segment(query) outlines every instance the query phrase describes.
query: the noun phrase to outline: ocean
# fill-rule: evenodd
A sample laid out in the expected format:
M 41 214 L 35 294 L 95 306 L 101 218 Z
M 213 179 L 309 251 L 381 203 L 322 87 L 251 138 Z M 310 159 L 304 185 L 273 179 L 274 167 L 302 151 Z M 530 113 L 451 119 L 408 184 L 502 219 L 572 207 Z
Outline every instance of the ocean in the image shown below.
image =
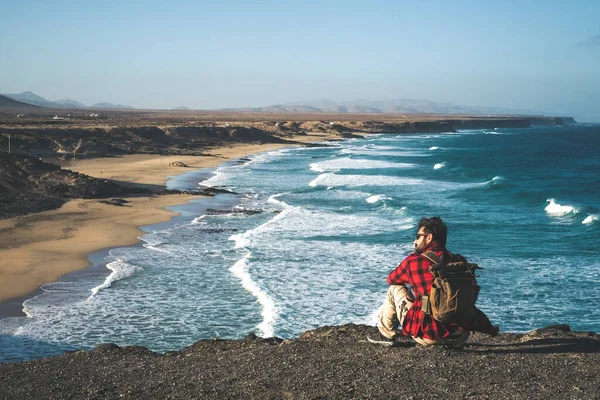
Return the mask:
M 416 226 L 421 216 L 441 216 L 449 226 L 448 248 L 485 268 L 478 273 L 481 290 L 478 305 L 503 332 L 524 332 L 557 323 L 568 323 L 573 330 L 600 332 L 600 186 L 600 124 L 599 125 L 539 126 L 523 129 L 487 129 L 435 134 L 384 134 L 332 143 L 322 147 L 291 147 L 234 161 L 209 171 L 194 171 L 171 179 L 167 187 L 189 189 L 202 185 L 228 188 L 238 194 L 219 195 L 171 208 L 182 214 L 169 222 L 145 227 L 141 245 L 111 249 L 91 256 L 94 266 L 42 287 L 43 293 L 23 303 L 27 316 L 0 319 L 0 361 L 15 361 L 55 355 L 68 350 L 93 348 L 102 343 L 144 346 L 159 353 L 181 349 L 198 340 L 210 338 L 235 339 L 255 332 L 258 336 L 291 338 L 319 326 L 351 323 L 372 324 L 386 290 L 386 277 L 412 249 Z

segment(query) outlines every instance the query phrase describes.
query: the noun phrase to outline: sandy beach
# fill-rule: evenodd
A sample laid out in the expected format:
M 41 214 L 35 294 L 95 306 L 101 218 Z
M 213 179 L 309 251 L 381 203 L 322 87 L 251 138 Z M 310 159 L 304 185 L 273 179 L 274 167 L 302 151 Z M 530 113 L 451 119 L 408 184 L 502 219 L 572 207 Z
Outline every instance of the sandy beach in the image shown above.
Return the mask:
M 183 203 L 199 196 L 178 194 L 124 197 L 129 201 L 124 207 L 100 203 L 98 199 L 88 200 L 71 200 L 59 209 L 8 219 L 0 220 L 0 303 L 32 293 L 45 283 L 57 281 L 62 275 L 85 268 L 90 265 L 86 255 L 105 248 L 132 245 L 139 242 L 138 236 L 143 233 L 139 227 L 167 221 L 177 213 L 165 209 L 165 207 Z M 83 160 L 67 164 L 62 167 L 95 177 L 148 186 L 163 186 L 170 176 L 179 175 L 194 169 L 212 168 L 223 162 L 248 155 L 289 146 L 289 144 L 234 144 L 210 149 L 210 155 L 198 156 L 129 155 L 117 158 L 102 158 Z M 300 142 L 309 142 L 340 139 L 326 134 L 312 134 L 292 138 Z M 174 161 L 184 162 L 189 168 L 169 166 Z

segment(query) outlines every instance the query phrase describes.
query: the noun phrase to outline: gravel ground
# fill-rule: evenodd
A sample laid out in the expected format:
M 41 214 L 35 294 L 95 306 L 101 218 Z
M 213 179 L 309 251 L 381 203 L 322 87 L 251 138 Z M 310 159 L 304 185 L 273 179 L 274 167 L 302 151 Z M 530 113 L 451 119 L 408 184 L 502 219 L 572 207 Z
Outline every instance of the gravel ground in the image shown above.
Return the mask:
M 183 350 L 160 355 L 140 347 L 120 347 L 108 344 L 102 345 L 91 351 L 77 351 L 50 358 L 18 363 L 0 363 L 0 399 L 105 399 L 109 398 L 196 399 L 390 399 L 467 399 L 574 399 L 600 398 L 600 336 L 594 333 L 572 332 L 567 325 L 552 326 L 525 334 L 501 334 L 494 338 L 478 334 L 473 335 L 463 350 L 439 348 L 421 348 L 409 339 L 401 340 L 396 348 L 373 345 L 365 340 L 367 334 L 375 333 L 375 327 L 346 325 L 337 327 L 323 327 L 291 340 L 261 339 L 251 335 L 241 340 L 202 340 Z

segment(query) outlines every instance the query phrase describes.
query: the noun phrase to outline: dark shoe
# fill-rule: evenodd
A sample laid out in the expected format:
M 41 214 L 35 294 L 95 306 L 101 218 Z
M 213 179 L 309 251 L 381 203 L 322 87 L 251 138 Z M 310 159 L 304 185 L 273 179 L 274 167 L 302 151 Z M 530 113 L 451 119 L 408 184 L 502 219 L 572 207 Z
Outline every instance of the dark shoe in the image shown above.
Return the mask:
M 396 345 L 396 341 L 394 339 L 390 339 L 384 336 L 379 332 L 377 332 L 377 334 L 367 336 L 367 340 L 371 343 L 380 345 L 389 346 L 394 346 Z
M 496 326 L 494 326 L 491 333 L 489 334 L 493 337 L 496 337 L 499 333 L 500 328 L 497 324 Z

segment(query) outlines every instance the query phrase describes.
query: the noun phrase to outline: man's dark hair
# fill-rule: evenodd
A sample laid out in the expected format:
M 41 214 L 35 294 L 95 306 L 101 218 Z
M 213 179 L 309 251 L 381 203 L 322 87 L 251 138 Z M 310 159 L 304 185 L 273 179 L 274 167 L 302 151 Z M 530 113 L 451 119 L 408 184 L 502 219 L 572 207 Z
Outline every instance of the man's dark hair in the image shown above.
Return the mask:
M 436 216 L 428 218 L 425 217 L 421 218 L 418 224 L 418 230 L 422 227 L 424 228 L 424 232 L 428 234 L 432 234 L 434 240 L 442 246 L 446 247 L 447 235 L 447 226 L 440 217 Z

